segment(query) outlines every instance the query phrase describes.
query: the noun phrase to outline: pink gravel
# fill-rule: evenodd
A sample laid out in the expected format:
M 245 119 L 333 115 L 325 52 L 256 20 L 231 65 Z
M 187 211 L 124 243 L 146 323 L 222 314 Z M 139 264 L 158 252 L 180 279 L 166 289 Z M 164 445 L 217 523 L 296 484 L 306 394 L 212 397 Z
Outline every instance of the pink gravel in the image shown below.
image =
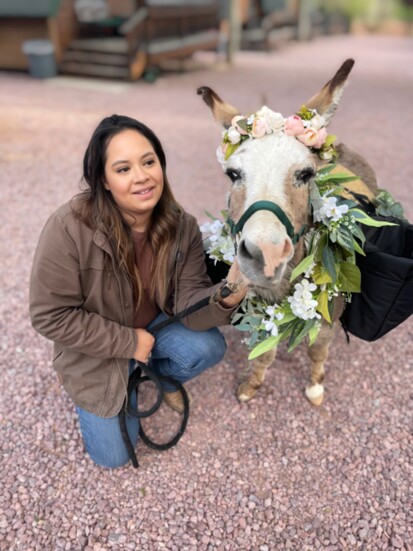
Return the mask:
M 229 348 L 223 362 L 188 385 L 194 400 L 187 432 L 174 450 L 156 453 L 139 443 L 140 470 L 127 467 L 113 471 L 96 468 L 84 453 L 73 405 L 62 390 L 51 367 L 52 345 L 33 331 L 27 315 L 28 282 L 34 248 L 47 215 L 78 190 L 82 155 L 92 131 L 102 117 L 117 112 L 140 118 L 157 131 L 167 151 L 170 179 L 180 201 L 203 222 L 205 209 L 216 214 L 224 207 L 227 183 L 214 156 L 220 134 L 195 89 L 207 84 L 244 112 L 256 110 L 264 103 L 288 116 L 327 81 L 347 56 L 357 61 L 332 128 L 339 138 L 366 156 L 376 170 L 381 185 L 403 202 L 408 217 L 413 220 L 412 180 L 413 77 L 412 38 L 358 37 L 326 37 L 267 54 L 241 53 L 234 68 L 223 70 L 213 67 L 187 73 L 164 75 L 154 85 L 104 82 L 62 78 L 39 82 L 24 74 L 1 73 L 0 172 L 3 238 L 1 242 L 1 340 L 0 415 L 1 446 L 0 489 L 0 551 L 106 551 L 111 550 L 170 551 L 374 550 L 413 549 L 412 457 L 413 394 L 412 385 L 412 318 L 375 344 L 352 338 L 349 346 L 342 331 L 337 332 L 327 369 L 325 405 L 315 410 L 302 395 L 309 373 L 304 347 L 288 355 L 284 346 L 257 397 L 247 405 L 240 405 L 235 398 L 236 385 L 247 359 L 236 330 L 225 328 Z

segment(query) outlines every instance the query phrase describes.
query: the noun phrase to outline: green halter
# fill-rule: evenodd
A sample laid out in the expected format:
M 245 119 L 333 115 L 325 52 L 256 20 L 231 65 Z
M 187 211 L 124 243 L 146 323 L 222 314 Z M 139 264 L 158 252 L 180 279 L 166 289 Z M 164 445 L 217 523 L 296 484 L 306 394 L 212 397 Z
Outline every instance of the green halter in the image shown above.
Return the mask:
M 279 219 L 286 229 L 288 235 L 295 245 L 307 230 L 308 226 L 304 224 L 298 233 L 294 233 L 294 228 L 288 217 L 281 208 L 277 204 L 270 201 L 262 200 L 254 203 L 250 206 L 236 223 L 230 218 L 228 218 L 228 222 L 232 234 L 235 235 L 242 231 L 243 228 L 248 219 L 255 213 L 261 210 L 266 210 L 271 212 Z

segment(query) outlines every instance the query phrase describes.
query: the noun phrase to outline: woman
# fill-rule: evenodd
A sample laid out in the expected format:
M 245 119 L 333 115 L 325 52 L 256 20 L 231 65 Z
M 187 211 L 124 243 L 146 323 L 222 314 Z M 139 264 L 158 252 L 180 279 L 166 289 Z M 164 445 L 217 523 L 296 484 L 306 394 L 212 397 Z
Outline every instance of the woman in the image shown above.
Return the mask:
M 51 216 L 42 232 L 35 254 L 30 285 L 30 310 L 33 327 L 41 334 L 54 342 L 54 366 L 67 392 L 75 402 L 86 450 L 97 464 L 114 468 L 128 462 L 128 456 L 119 429 L 117 417 L 126 396 L 128 381 L 135 360 L 147 363 L 155 373 L 169 376 L 184 383 L 221 360 L 225 351 L 225 342 L 217 327 L 228 324 L 232 313 L 246 294 L 246 288 L 235 262 L 228 275 L 228 282 L 235 291 L 226 298 L 221 298 L 220 288 L 225 283 L 212 287 L 206 274 L 202 239 L 195 218 L 185 212 L 175 200 L 166 176 L 166 160 L 160 141 L 147 126 L 129 117 L 114 115 L 102 120 L 93 135 L 85 153 L 83 179 L 87 188 Z M 176 322 L 153 335 L 145 329 L 209 295 L 215 297 L 208 306 L 190 316 L 182 323 Z M 164 385 L 165 402 L 176 411 L 183 411 L 182 397 L 177 390 Z M 127 427 L 133 443 L 138 439 L 137 419 L 127 418 Z

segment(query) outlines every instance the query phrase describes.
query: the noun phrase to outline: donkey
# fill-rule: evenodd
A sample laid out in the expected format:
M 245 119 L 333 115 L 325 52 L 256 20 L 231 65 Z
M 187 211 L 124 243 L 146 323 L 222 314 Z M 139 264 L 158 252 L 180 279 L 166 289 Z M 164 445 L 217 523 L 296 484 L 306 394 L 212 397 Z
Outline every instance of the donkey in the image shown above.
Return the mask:
M 277 212 L 269 210 L 251 210 L 250 206 L 260 201 L 271 202 L 287 216 L 296 232 L 310 223 L 309 200 L 309 184 L 319 167 L 325 164 L 312 147 L 308 147 L 293 135 L 283 130 L 262 135 L 261 139 L 246 139 L 226 158 L 220 159 L 232 185 L 229 194 L 229 216 L 236 224 L 249 208 L 249 216 L 237 235 L 237 258 L 241 272 L 255 293 L 270 303 L 279 303 L 291 292 L 290 274 L 304 257 L 304 239 L 300 237 L 294 242 Z M 324 322 L 315 342 L 307 348 L 311 366 L 310 382 L 304 393 L 312 404 L 321 405 L 324 395 L 324 366 L 334 331 L 334 326 L 343 311 L 344 300 L 335 300 L 332 325 Z M 305 103 L 306 108 L 314 110 L 324 119 L 325 127 L 330 123 L 340 100 L 348 76 L 354 64 L 354 60 L 349 59 L 344 62 L 335 75 L 321 90 Z M 377 192 L 376 178 L 372 169 L 362 157 L 342 144 L 336 147 L 340 164 L 361 179 L 348 186 L 372 199 Z M 238 387 L 237 396 L 240 401 L 248 401 L 254 396 L 264 380 L 267 367 L 275 360 L 276 348 L 252 360 L 246 378 Z M 241 118 L 239 110 L 223 101 L 210 87 L 199 87 L 197 92 L 211 110 L 216 121 L 227 131 Z

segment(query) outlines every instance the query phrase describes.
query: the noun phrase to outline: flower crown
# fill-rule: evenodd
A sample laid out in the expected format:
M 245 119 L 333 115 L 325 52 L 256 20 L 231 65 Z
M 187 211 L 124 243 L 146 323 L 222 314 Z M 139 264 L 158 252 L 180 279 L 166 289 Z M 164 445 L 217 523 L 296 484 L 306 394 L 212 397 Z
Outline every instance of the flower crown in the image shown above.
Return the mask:
M 224 164 L 228 159 L 245 140 L 250 138 L 256 139 L 275 132 L 284 132 L 288 135 L 296 137 L 301 143 L 317 151 L 321 159 L 331 161 L 337 156 L 333 143 L 336 137 L 332 135 L 328 135 L 325 126 L 326 122 L 323 116 L 319 115 L 316 109 L 310 109 L 304 106 L 294 115 L 285 118 L 279 113 L 273 111 L 264 105 L 260 110 L 248 117 L 240 115 L 233 117 L 231 125 L 223 134 L 223 141 L 217 152 L 219 163 Z

